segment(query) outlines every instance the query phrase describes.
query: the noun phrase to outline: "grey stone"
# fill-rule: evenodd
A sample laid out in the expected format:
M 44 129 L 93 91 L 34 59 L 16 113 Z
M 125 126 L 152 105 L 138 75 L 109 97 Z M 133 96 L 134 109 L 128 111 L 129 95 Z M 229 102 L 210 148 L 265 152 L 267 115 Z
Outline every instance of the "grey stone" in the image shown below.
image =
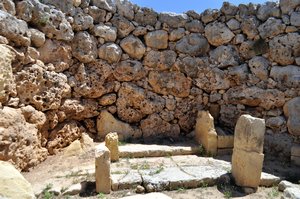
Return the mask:
M 259 33 L 261 37 L 261 38 L 265 39 L 267 38 L 271 38 L 280 34 L 284 32 L 285 32 L 286 25 L 282 23 L 282 20 L 273 18 L 271 16 L 265 23 L 261 24 L 258 28 Z
M 290 19 L 291 25 L 296 26 L 298 26 L 299 28 L 300 24 L 300 12 L 292 12 Z
M 258 8 L 256 16 L 258 16 L 256 17 L 262 21 L 266 21 L 269 17 L 274 17 L 279 18 L 281 13 L 280 14 L 280 9 L 277 5 L 276 2 L 266 2 Z
M 161 30 L 155 30 L 157 31 L 149 32 L 149 33 L 145 35 L 145 42 L 147 46 L 152 48 L 159 49 L 166 49 L 168 46 L 168 35 L 167 31 Z
M 112 43 L 106 43 L 99 48 L 98 52 L 99 58 L 103 59 L 107 61 L 109 62 L 107 63 L 115 63 L 120 61 L 122 55 L 122 51 L 120 47 L 116 44 Z
M 299 5 L 300 5 L 300 0 L 280 0 L 279 4 L 282 12 L 283 14 L 287 14 Z
M 185 14 L 166 13 L 160 13 L 159 16 L 159 21 L 166 24 L 172 28 L 175 28 L 184 27 L 187 22 L 188 18 L 189 17 Z
M 223 2 L 223 4 L 221 8 L 221 12 L 226 15 L 231 16 L 232 16 L 236 15 L 238 11 L 238 7 L 234 5 L 229 3 L 230 2 Z
M 96 36 L 104 39 L 105 41 L 110 42 L 114 42 L 116 40 L 117 36 L 117 29 L 114 27 L 108 26 L 103 24 L 99 24 L 99 25 L 94 26 L 93 31 L 94 36 Z
M 300 189 L 298 188 L 290 187 L 292 188 L 287 188 L 284 190 L 283 197 L 285 199 L 300 199 Z
M 134 9 L 133 5 L 130 1 L 126 0 L 116 0 L 116 4 L 118 11 L 119 14 L 127 18 L 127 19 L 132 20 L 134 17 Z
M 40 31 L 36 29 L 29 29 L 31 35 L 30 39 L 31 37 L 31 41 L 34 46 L 37 47 L 37 48 L 42 46 L 45 42 L 45 34 Z
M 68 187 L 66 191 L 61 194 L 65 195 L 75 195 L 79 194 L 82 190 L 82 187 L 80 183 L 76 184 L 74 184 L 69 187 Z
M 95 6 L 92 6 L 88 7 L 88 14 L 92 17 L 95 24 L 97 23 L 104 22 L 105 22 L 106 11 Z
M 230 19 L 226 24 L 229 28 L 231 30 L 238 30 L 240 27 L 240 22 L 235 19 Z
M 164 50 L 166 51 L 152 51 L 148 52 L 144 58 L 143 64 L 146 66 L 159 70 L 166 70 L 171 68 L 175 62 L 176 60 L 177 55 L 174 51 L 168 50 Z
M 280 66 L 272 66 L 270 73 L 270 77 L 274 79 L 276 82 L 280 82 L 280 86 L 279 84 L 278 87 L 283 88 L 287 88 L 285 87 L 291 88 L 295 87 L 295 89 L 300 82 L 300 68 L 299 66 L 289 65 L 284 67 Z
M 141 25 L 145 26 L 148 25 L 154 26 L 156 24 L 158 15 L 156 12 L 149 8 L 142 8 L 138 10 L 138 11 L 135 15 L 135 16 L 134 20 Z
M 278 189 L 279 191 L 283 191 L 287 188 L 297 187 L 298 186 L 288 181 L 284 180 L 282 180 L 278 185 Z
M 172 31 L 171 32 L 169 36 L 169 40 L 172 41 L 176 41 L 182 38 L 185 34 L 185 29 L 183 28 L 177 28 L 179 29 L 175 29 Z
M 57 9 L 62 11 L 62 12 L 70 15 L 73 16 L 75 12 L 75 7 L 73 5 L 73 0 L 67 0 L 63 1 L 57 0 L 45 0 L 41 3 L 46 4 L 47 4 L 55 6 Z
M 135 59 L 141 59 L 143 56 L 146 50 L 146 49 L 144 45 L 140 39 L 132 35 L 129 36 L 123 39 L 120 43 L 120 45 L 125 52 L 131 57 Z
M 113 174 L 112 177 L 111 176 L 112 184 L 112 190 L 115 191 L 119 190 L 130 189 L 138 185 L 142 185 L 142 178 L 138 171 L 136 170 L 131 170 L 127 172 L 126 172 L 123 174 Z M 113 173 L 113 171 L 111 172 Z
M 209 48 L 209 46 L 208 42 L 204 36 L 203 36 L 199 34 L 193 33 L 184 37 L 176 43 L 176 50 L 182 53 L 188 54 L 194 56 L 204 55 L 208 52 Z
M 213 64 L 215 64 L 220 68 L 225 68 L 229 66 L 234 66 L 239 65 L 239 61 L 240 59 L 238 53 L 234 47 L 230 45 L 228 46 L 220 46 L 215 49 L 208 54 L 210 54 L 210 58 Z
M 201 19 L 203 23 L 207 24 L 208 23 L 216 20 L 220 15 L 219 10 L 215 9 L 211 10 L 213 9 L 206 9 L 201 15 Z
M 205 36 L 211 45 L 215 46 L 219 46 L 227 43 L 230 42 L 235 35 L 231 32 L 225 24 L 218 22 L 208 24 L 205 28 Z
M 201 22 L 198 20 L 193 20 L 190 22 L 186 23 L 185 28 L 190 32 L 200 33 L 204 32 L 204 27 L 202 23 L 203 22 Z
M 266 126 L 272 129 L 280 129 L 280 127 L 284 125 L 286 122 L 284 118 L 285 117 L 279 116 L 275 117 L 272 117 L 267 119 L 266 122 Z
M 270 63 L 266 58 L 259 56 L 257 56 L 249 60 L 249 66 L 252 73 L 260 79 L 263 80 L 263 81 L 268 79 L 268 69 L 270 65 Z
M 103 9 L 107 10 L 107 11 L 115 13 L 116 11 L 116 5 L 114 0 L 91 0 L 91 4 L 100 8 Z
M 284 112 L 284 115 L 288 118 L 287 123 L 288 130 L 290 134 L 298 136 L 299 134 L 300 136 L 300 116 L 299 118 L 300 110 L 300 105 L 299 107 L 300 101 L 300 97 L 297 97 L 290 100 L 285 104 L 283 108 Z
M 125 60 L 127 61 L 123 61 L 116 65 L 114 72 L 114 77 L 119 81 L 136 81 L 141 79 L 145 77 L 147 73 L 140 62 L 131 60 Z
M 111 19 L 111 23 L 116 27 L 117 27 L 118 32 L 118 36 L 121 38 L 123 38 L 127 36 L 135 29 L 133 24 L 127 19 L 122 16 L 118 15 L 113 15 L 115 16 Z
M 251 17 L 247 17 L 243 19 L 241 25 L 241 29 L 243 32 L 243 33 L 247 35 L 247 38 L 252 40 L 253 39 L 258 35 L 258 31 L 257 29 L 260 24 L 259 20 L 256 17 L 252 16 Z
M 82 12 L 77 12 L 75 16 L 73 17 L 74 19 L 74 21 L 72 25 L 73 30 L 78 31 L 76 32 L 90 29 L 94 26 L 93 22 L 93 18 L 89 15 L 85 14 Z

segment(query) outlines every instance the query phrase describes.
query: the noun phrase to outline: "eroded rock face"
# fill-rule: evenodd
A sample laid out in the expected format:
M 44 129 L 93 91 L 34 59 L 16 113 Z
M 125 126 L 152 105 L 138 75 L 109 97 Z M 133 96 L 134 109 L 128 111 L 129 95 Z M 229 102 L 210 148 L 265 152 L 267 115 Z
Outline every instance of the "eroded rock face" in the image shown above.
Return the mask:
M 160 13 L 159 16 L 159 21 L 163 23 L 165 23 L 172 28 L 175 28 L 184 27 L 184 26 L 186 23 L 188 18 L 186 14 L 182 14 L 168 13 Z
M 123 38 L 129 35 L 129 33 L 131 33 L 134 29 L 134 25 L 128 20 L 122 16 L 115 15 L 112 19 L 111 21 L 114 26 L 117 27 L 117 32 L 119 37 L 122 38 Z
M 131 57 L 138 60 L 142 58 L 146 50 L 146 49 L 143 43 L 140 39 L 132 35 L 127 37 L 121 41 L 120 45 L 125 52 Z
M 155 92 L 166 95 L 170 94 L 175 96 L 178 97 L 187 97 L 189 94 L 191 86 L 191 80 L 185 77 L 183 73 L 177 72 L 150 72 L 149 75 L 149 82 Z
M 290 65 L 288 66 L 283 67 L 281 66 L 274 66 L 271 68 L 270 77 L 271 77 L 276 81 L 281 82 L 281 84 L 277 86 L 280 88 L 284 87 L 297 88 L 300 82 L 300 67 L 298 66 Z
M 38 130 L 34 124 L 27 123 L 20 109 L 16 109 L 7 107 L 0 109 L 1 116 L 0 119 L 0 130 L 1 134 L 0 141 L 0 145 L 3 146 L 0 151 L 0 160 L 12 162 L 16 167 L 22 170 L 26 170 L 33 166 L 34 166 L 46 159 L 47 155 L 47 150 L 41 147 L 41 144 L 39 138 Z
M 128 61 L 123 61 L 116 65 L 114 72 L 114 77 L 119 81 L 130 81 L 139 80 L 145 77 L 147 73 L 140 62 L 136 61 L 126 60 Z
M 298 136 L 299 134 L 300 136 L 300 123 L 299 118 L 300 110 L 300 97 L 296 97 L 286 103 L 283 108 L 285 116 L 288 118 L 287 123 L 288 130 L 290 134 Z
M 263 57 L 258 56 L 256 57 L 255 57 L 250 60 L 249 61 L 249 66 L 252 73 L 260 79 L 263 80 L 267 80 L 268 78 L 268 69 L 270 65 L 270 63 L 267 59 Z M 273 67 L 272 68 L 273 70 Z
M 205 36 L 210 44 L 214 46 L 219 46 L 227 43 L 231 41 L 234 36 L 234 34 L 229 30 L 225 24 L 218 22 L 214 22 L 216 23 L 211 23 L 206 26 L 205 29 Z
M 99 58 L 106 60 L 107 62 L 111 64 L 111 63 L 115 63 L 120 61 L 122 54 L 122 49 L 116 44 L 112 43 L 108 43 L 101 46 L 98 51 Z
M 116 40 L 117 36 L 117 29 L 114 27 L 108 26 L 103 24 L 99 24 L 99 25 L 94 26 L 93 30 L 94 34 L 94 36 L 96 36 L 104 39 L 105 41 L 110 42 L 114 42 Z
M 159 49 L 166 49 L 168 46 L 168 35 L 167 31 L 161 30 L 156 30 L 158 31 L 150 32 L 146 35 L 145 36 L 145 42 L 147 46 L 152 48 Z
M 188 54 L 194 56 L 204 55 L 208 52 L 209 48 L 209 46 L 208 42 L 206 38 L 199 34 L 191 33 L 193 34 L 184 37 L 176 43 L 176 50 L 182 53 Z
M 212 51 L 210 51 L 210 55 L 211 61 L 215 64 L 220 68 L 224 68 L 230 66 L 234 66 L 239 65 L 240 59 L 237 50 L 232 46 L 220 46 L 218 47 Z
M 144 65 L 157 70 L 165 70 L 170 69 L 173 65 L 175 63 L 177 54 L 174 51 L 168 50 L 164 51 L 151 51 L 146 54 L 144 58 L 144 62 L 143 63 Z
M 259 26 L 258 29 L 260 35 L 263 39 L 270 38 L 271 38 L 278 35 L 279 34 L 284 32 L 286 27 L 286 25 L 282 23 L 281 19 L 269 18 L 266 22 Z

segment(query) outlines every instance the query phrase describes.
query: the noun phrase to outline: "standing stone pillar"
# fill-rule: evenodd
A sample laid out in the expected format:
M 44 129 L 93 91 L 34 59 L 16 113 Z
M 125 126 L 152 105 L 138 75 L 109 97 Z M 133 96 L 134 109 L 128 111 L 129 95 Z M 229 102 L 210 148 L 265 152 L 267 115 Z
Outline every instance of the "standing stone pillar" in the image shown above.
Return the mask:
M 119 160 L 119 156 L 118 139 L 118 135 L 115 131 L 114 133 L 110 132 L 112 133 L 107 134 L 105 138 L 105 146 L 110 150 L 111 160 L 111 161 L 115 162 L 113 161 L 117 161 Z
M 242 115 L 238 120 L 235 128 L 234 143 L 234 148 L 232 158 L 232 174 L 235 180 L 235 183 L 240 186 L 257 188 L 259 186 L 263 164 L 264 156 L 263 152 L 263 148 L 265 128 L 265 123 L 264 119 L 256 118 L 249 115 Z
M 107 194 L 110 193 L 111 189 L 111 185 L 110 166 L 110 152 L 108 148 L 106 146 L 102 145 L 98 145 L 96 148 L 95 153 L 95 169 L 96 187 L 96 191 L 99 193 L 103 193 Z
M 208 111 L 199 111 L 198 114 L 196 122 L 195 134 L 195 138 L 197 143 L 202 144 L 206 151 L 212 155 L 216 155 L 217 153 L 217 147 L 218 143 L 216 129 L 215 131 L 214 124 L 214 120 L 213 118 Z

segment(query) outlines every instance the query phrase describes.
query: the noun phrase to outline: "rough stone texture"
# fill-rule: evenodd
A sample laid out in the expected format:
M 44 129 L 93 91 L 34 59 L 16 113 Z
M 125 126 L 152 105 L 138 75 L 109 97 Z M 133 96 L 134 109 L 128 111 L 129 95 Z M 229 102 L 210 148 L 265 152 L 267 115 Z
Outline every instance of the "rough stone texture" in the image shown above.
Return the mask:
M 100 193 L 101 192 L 102 193 L 109 194 L 111 190 L 111 185 L 110 166 L 110 153 L 109 149 L 105 146 L 101 145 L 98 145 L 95 150 L 95 169 L 96 187 L 96 191 Z
M 173 51 L 169 50 L 164 50 L 166 51 L 151 51 L 149 52 L 145 55 L 143 64 L 151 68 L 159 70 L 166 70 L 170 69 L 173 65 L 175 63 L 177 54 Z
M 209 49 L 209 45 L 207 39 L 201 35 L 199 34 L 193 33 L 189 35 L 184 37 L 176 43 L 176 50 L 182 53 L 188 54 L 194 56 L 205 55 L 208 51 Z
M 214 46 L 219 46 L 225 44 L 229 42 L 233 39 L 234 35 L 227 27 L 225 24 L 218 22 L 214 22 L 216 23 L 211 23 L 206 26 L 205 29 L 205 36 L 210 44 Z
M 299 85 L 300 81 L 300 68 L 299 66 L 289 65 L 284 67 L 280 66 L 272 66 L 270 73 L 270 77 L 274 79 L 276 82 L 280 82 L 281 84 L 277 86 L 280 88 L 284 86 L 285 87 L 291 88 L 295 88 Z
M 167 31 L 161 30 L 156 30 L 158 31 L 149 32 L 149 33 L 145 35 L 145 42 L 147 46 L 152 48 L 159 49 L 166 49 L 168 46 L 168 35 Z
M 1 135 L 0 140 L 0 144 L 2 147 L 0 151 L 0 160 L 12 162 L 16 167 L 22 170 L 27 170 L 31 167 L 36 165 L 46 159 L 47 155 L 47 150 L 41 147 L 41 142 L 40 144 L 38 130 L 35 124 L 27 123 L 20 109 L 15 109 L 4 106 L 0 111 L 0 129 Z
M 2 103 L 6 102 L 9 98 L 10 95 L 15 95 L 16 93 L 16 87 L 13 74 L 12 71 L 12 67 L 11 65 L 13 61 L 15 58 L 15 54 L 8 46 L 0 44 L 0 53 L 1 51 L 0 60 L 0 72 L 1 70 L 0 77 L 0 102 Z
M 271 38 L 278 35 L 279 34 L 283 33 L 285 31 L 286 25 L 282 23 L 283 22 L 279 19 L 271 18 L 270 17 L 267 21 L 258 27 L 259 35 L 260 33 L 261 38 L 265 39 L 267 38 Z
M 94 36 L 96 36 L 104 39 L 105 41 L 110 42 L 114 42 L 116 40 L 117 36 L 117 29 L 114 27 L 108 26 L 103 24 L 99 24 L 99 25 L 94 26 L 93 31 Z
M 259 56 L 257 56 L 249 60 L 249 67 L 252 73 L 260 79 L 264 81 L 268 79 L 268 75 L 269 75 L 268 69 L 270 65 L 270 63 L 266 58 Z M 273 70 L 273 66 L 272 69 L 270 70 Z
M 144 8 L 139 9 L 135 16 L 134 20 L 141 25 L 145 26 L 148 25 L 154 26 L 156 24 L 158 15 L 155 11 L 151 10 L 153 9 L 142 7 Z
M 300 197 L 300 193 L 299 188 L 295 188 L 293 187 L 291 188 L 286 188 L 284 191 L 283 197 L 285 198 L 294 199 L 299 199 Z
M 119 81 L 130 81 L 139 80 L 145 77 L 147 73 L 140 62 L 136 61 L 128 60 L 124 61 L 123 61 L 116 65 L 115 69 L 113 74 L 115 78 Z
M 115 1 L 111 0 L 91 0 L 91 4 L 98 7 L 102 9 L 104 9 L 111 12 L 115 13 L 116 11 L 116 6 Z
M 121 41 L 120 45 L 125 52 L 131 57 L 138 60 L 142 58 L 146 50 L 146 49 L 144 45 L 140 39 L 134 36 L 130 35 Z
M 127 36 L 135 29 L 133 24 L 128 20 L 122 16 L 114 15 L 114 16 L 111 21 L 114 26 L 117 27 L 117 33 L 120 38 L 123 38 Z
M 278 7 L 277 6 L 276 2 L 267 2 L 265 3 L 258 8 L 256 16 L 258 16 L 256 17 L 262 21 L 266 21 L 269 17 L 280 17 L 280 8 Z
M 93 26 L 93 18 L 89 15 L 85 14 L 81 12 L 77 13 L 74 17 L 74 21 L 72 25 L 73 30 L 78 31 L 76 32 L 86 30 L 93 28 L 94 24 Z
M 292 99 L 285 104 L 283 108 L 285 116 L 288 118 L 287 123 L 287 125 L 289 133 L 294 135 L 299 136 L 300 134 L 300 120 L 299 122 L 300 116 L 299 118 L 300 110 L 300 97 L 297 97 Z
M 170 94 L 175 96 L 178 97 L 187 97 L 189 94 L 191 86 L 191 81 L 187 78 L 182 73 L 174 72 L 160 72 L 162 73 L 154 72 L 150 72 L 149 77 L 149 82 L 155 92 L 166 95 Z
M 116 6 L 118 10 L 118 13 L 123 16 L 130 20 L 133 20 L 134 16 L 134 6 L 130 1 L 126 0 L 117 0 L 116 2 Z
M 253 40 L 258 34 L 258 32 L 257 27 L 258 27 L 260 23 L 258 19 L 256 17 L 252 16 L 249 16 L 244 19 L 243 20 L 241 24 L 241 29 L 243 32 L 247 37 L 249 39 Z
M 116 44 L 112 43 L 108 43 L 101 46 L 98 51 L 99 58 L 102 59 L 106 60 L 107 62 L 111 64 L 111 63 L 115 63 L 120 61 L 122 55 L 122 51 L 120 47 Z
M 212 63 L 217 65 L 220 68 L 225 68 L 229 66 L 235 66 L 239 65 L 240 59 L 238 53 L 234 47 L 229 45 L 230 46 L 220 46 L 210 52 L 210 58 Z
M 45 34 L 40 31 L 36 29 L 31 29 L 33 28 L 29 29 L 31 37 L 30 36 L 32 44 L 36 47 L 38 48 L 39 47 L 43 46 L 43 45 L 45 42 Z
M 31 185 L 14 166 L 7 162 L 1 161 L 0 159 L 0 181 L 1 185 L 0 190 L 0 196 L 6 198 L 16 199 L 18 198 L 31 199 L 35 198 L 35 197 L 32 186 Z
M 216 131 L 214 127 L 214 118 L 206 111 L 200 111 L 199 113 L 198 111 L 198 116 L 196 121 L 195 134 L 195 138 L 197 143 L 202 144 L 206 151 L 212 155 L 216 155 L 217 154 L 218 142 L 217 135 Z
M 186 14 L 182 14 L 168 13 L 160 13 L 159 16 L 159 21 L 163 23 L 166 23 L 169 27 L 174 28 L 184 27 L 186 23 L 188 18 Z
M 300 26 L 300 21 L 299 23 L 300 19 L 300 12 L 293 12 L 291 15 L 290 22 L 291 20 L 291 25 L 296 26 Z
M 118 134 L 116 133 L 111 132 L 109 133 L 105 136 L 105 146 L 109 149 L 110 153 L 110 157 L 111 161 L 118 161 L 119 159 L 119 153 L 118 142 L 119 142 L 118 138 Z
M 280 7 L 283 14 L 287 14 L 299 5 L 300 5 L 300 1 L 298 0 L 280 0 Z

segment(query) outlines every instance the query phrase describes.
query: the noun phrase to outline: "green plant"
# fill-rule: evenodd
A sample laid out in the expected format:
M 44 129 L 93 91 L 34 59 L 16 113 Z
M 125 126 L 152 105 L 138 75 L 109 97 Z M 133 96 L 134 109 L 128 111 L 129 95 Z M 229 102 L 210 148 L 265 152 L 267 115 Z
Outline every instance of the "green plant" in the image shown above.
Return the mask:
M 199 185 L 203 188 L 207 188 L 208 187 L 208 183 L 207 182 L 203 182 Z
M 98 193 L 97 198 L 101 199 L 105 199 L 106 198 L 104 193 L 100 193 L 102 192 Z
M 187 190 L 183 187 L 179 187 L 177 190 L 177 192 L 185 192 Z
M 224 197 L 227 199 L 231 198 L 232 196 L 232 191 L 229 189 L 225 189 L 224 192 Z
M 50 199 L 54 198 L 54 194 L 48 191 L 54 186 L 50 183 L 48 184 L 47 184 L 42 193 L 43 199 Z
M 277 187 L 273 186 L 275 187 L 272 187 L 272 190 L 268 193 L 268 197 L 271 198 L 275 198 L 279 196 L 279 192 Z
M 163 164 L 161 163 L 159 167 L 160 168 L 158 168 L 154 171 L 149 174 L 152 175 L 158 174 L 164 170 Z

